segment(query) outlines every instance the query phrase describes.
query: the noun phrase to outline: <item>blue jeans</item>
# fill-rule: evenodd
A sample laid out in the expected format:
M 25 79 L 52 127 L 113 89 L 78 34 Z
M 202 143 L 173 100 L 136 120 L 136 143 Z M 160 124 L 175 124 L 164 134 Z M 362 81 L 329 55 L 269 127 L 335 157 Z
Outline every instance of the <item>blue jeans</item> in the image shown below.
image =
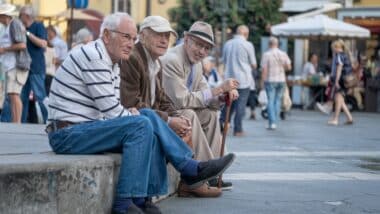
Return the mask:
M 21 122 L 23 123 L 27 122 L 27 117 L 29 106 L 29 95 L 32 90 L 34 94 L 34 96 L 39 104 L 40 105 L 44 123 L 46 122 L 47 118 L 48 115 L 47 110 L 43 103 L 43 101 L 46 97 L 45 82 L 45 74 L 34 74 L 30 73 L 26 82 L 21 92 L 21 99 L 23 106 Z
M 268 115 L 269 125 L 276 124 L 281 108 L 283 95 L 285 87 L 285 83 L 283 82 L 265 82 L 265 89 L 267 94 L 268 100 L 267 108 L 268 112 Z
M 3 108 L 0 116 L 0 122 L 11 122 L 12 120 L 12 115 L 11 111 L 10 102 L 8 95 L 6 95 L 4 102 Z
M 244 118 L 245 114 L 246 107 L 250 92 L 250 88 L 245 88 L 243 89 L 237 89 L 239 94 L 239 98 L 236 100 L 232 102 L 231 107 L 229 118 L 229 122 L 231 119 L 232 113 L 235 112 L 234 121 L 234 133 L 243 131 L 242 122 Z M 221 112 L 220 122 L 223 124 L 225 120 L 226 114 L 226 106 L 224 106 Z
M 147 109 L 143 109 L 140 116 L 131 116 L 101 121 L 78 124 L 49 133 L 49 141 L 53 151 L 59 154 L 96 154 L 106 152 L 117 152 L 122 153 L 122 160 L 120 168 L 119 180 L 116 191 L 116 195 L 120 197 L 150 197 L 167 193 L 167 178 L 166 159 L 168 159 L 179 172 L 191 158 L 192 152 L 188 146 L 158 117 L 154 111 Z

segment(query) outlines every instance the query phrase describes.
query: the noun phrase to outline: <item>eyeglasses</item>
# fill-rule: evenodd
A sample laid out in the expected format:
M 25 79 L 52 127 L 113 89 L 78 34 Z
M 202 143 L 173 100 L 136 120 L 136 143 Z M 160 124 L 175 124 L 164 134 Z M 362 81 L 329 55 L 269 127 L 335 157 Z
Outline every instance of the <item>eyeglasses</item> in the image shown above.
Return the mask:
M 115 30 L 109 30 L 109 31 L 120 34 L 122 37 L 124 39 L 129 42 L 134 42 L 138 39 L 135 37 L 133 37 L 129 34 L 125 33 Z
M 195 39 L 191 37 L 190 38 L 193 42 L 193 43 L 197 49 L 201 49 L 199 50 L 203 49 L 208 52 L 209 51 L 212 49 L 212 46 L 208 45 L 205 45 Z

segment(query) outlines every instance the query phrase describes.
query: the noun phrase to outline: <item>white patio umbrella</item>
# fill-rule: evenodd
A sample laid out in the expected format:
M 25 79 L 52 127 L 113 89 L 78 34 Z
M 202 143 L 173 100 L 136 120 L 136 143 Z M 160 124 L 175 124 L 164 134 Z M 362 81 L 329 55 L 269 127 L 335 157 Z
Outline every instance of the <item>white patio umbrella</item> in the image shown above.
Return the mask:
M 68 10 L 63 11 L 58 14 L 57 13 L 57 17 L 62 17 L 66 19 L 81 20 L 98 20 L 100 19 L 96 17 L 85 13 L 83 10 L 79 9 L 73 9 L 73 13 L 71 15 L 71 9 L 66 9 Z
M 271 27 L 271 31 L 273 35 L 278 36 L 300 38 L 311 38 L 315 37 L 320 38 L 358 38 L 368 38 L 370 35 L 370 31 L 364 28 L 351 24 L 347 23 L 334 19 L 330 18 L 325 15 L 319 15 L 307 18 L 281 24 L 275 25 Z

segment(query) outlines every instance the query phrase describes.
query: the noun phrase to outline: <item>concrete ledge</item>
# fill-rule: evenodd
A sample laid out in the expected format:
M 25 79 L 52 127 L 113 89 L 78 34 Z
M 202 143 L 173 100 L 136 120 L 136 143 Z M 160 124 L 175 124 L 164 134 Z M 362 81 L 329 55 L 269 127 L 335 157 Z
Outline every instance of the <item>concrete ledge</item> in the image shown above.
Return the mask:
M 43 126 L 38 126 L 31 128 L 20 124 L 17 129 L 12 125 L 8 126 L 0 124 L 0 174 L 0 213 L 15 214 L 67 213 L 73 214 L 90 213 L 98 214 L 105 213 L 110 213 L 116 183 L 118 178 L 121 155 L 117 154 L 93 155 L 57 155 L 51 152 L 47 143 L 47 138 L 46 134 L 39 132 Z M 170 181 L 169 194 L 174 193 L 179 179 L 178 173 L 170 166 L 168 166 Z M 17 139 L 14 143 L 19 146 L 14 148 L 10 141 Z M 32 139 L 33 143 L 27 141 L 27 139 Z M 2 141 L 9 138 L 13 139 L 8 141 Z
M 15 163 L 3 164 L 3 160 L 0 159 L 0 190 L 0 209 L 6 213 L 108 213 L 111 208 L 115 181 L 114 175 L 116 170 L 115 162 L 113 158 L 109 156 L 63 156 L 51 153 L 47 154 L 8 156 L 7 158 L 18 161 Z

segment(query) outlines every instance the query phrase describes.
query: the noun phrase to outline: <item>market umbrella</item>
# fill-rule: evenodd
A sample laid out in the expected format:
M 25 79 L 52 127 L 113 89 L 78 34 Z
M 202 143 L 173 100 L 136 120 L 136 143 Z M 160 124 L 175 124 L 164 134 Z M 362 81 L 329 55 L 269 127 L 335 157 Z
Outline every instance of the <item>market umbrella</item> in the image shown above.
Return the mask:
M 302 19 L 272 26 L 271 29 L 272 34 L 276 36 L 286 37 L 303 38 L 311 38 L 315 37 L 320 38 L 368 38 L 370 35 L 370 31 L 364 28 L 351 24 L 347 23 L 334 19 L 330 18 L 325 15 L 318 15 L 316 16 Z
M 57 13 L 57 17 L 62 17 L 66 19 L 79 20 L 101 20 L 98 17 L 90 15 L 84 12 L 84 10 L 80 9 L 73 9 L 73 13 L 71 15 L 71 9 L 70 9 L 63 11 L 58 14 Z

